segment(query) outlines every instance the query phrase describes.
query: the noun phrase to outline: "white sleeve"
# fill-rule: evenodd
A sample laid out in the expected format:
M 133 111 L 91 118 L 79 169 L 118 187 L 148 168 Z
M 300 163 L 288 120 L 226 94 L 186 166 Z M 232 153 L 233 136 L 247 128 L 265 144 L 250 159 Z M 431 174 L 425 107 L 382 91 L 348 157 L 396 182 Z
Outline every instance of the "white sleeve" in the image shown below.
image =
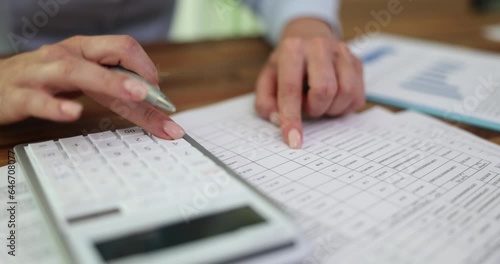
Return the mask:
M 336 34 L 340 35 L 340 26 L 338 16 L 339 7 L 340 5 L 338 0 L 242 0 L 247 4 L 262 18 L 266 32 L 266 36 L 271 43 L 275 44 L 279 41 L 282 32 L 286 25 L 293 19 L 301 17 L 312 17 L 320 19 L 328 23 L 332 28 Z

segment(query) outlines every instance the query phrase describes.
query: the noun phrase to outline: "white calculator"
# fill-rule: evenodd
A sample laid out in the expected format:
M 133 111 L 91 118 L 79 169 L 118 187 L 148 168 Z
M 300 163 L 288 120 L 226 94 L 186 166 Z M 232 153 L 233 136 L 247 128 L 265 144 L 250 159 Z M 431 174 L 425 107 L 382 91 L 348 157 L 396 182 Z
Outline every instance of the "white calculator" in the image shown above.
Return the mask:
M 171 141 L 160 139 L 137 127 L 30 144 L 15 146 L 17 159 L 27 178 L 62 255 L 68 263 L 299 263 L 309 250 L 289 216 L 246 183 L 237 175 L 190 137 L 186 135 L 183 139 Z

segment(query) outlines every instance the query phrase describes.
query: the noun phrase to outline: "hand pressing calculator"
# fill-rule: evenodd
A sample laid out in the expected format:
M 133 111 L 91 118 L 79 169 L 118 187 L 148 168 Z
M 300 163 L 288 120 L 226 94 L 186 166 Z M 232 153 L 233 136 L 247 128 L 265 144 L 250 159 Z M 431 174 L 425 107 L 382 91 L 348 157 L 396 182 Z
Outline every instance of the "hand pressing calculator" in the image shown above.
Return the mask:
M 161 139 L 147 133 L 139 127 L 129 128 L 50 141 L 16 146 L 15 150 L 18 160 L 41 207 L 45 218 L 57 242 L 61 253 L 68 263 L 292 263 L 299 262 L 308 251 L 291 219 L 200 145 L 187 135 L 183 139 L 171 141 Z

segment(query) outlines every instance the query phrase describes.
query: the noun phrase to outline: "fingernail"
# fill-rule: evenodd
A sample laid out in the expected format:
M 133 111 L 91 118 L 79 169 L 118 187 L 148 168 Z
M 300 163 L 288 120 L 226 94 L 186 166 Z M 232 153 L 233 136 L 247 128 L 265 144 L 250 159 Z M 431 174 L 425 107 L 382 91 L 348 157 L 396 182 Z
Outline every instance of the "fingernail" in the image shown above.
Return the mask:
M 174 139 L 178 139 L 182 138 L 185 134 L 185 132 L 179 125 L 172 121 L 165 121 L 164 124 L 163 129 L 165 133 Z
M 289 131 L 288 136 L 288 142 L 289 146 L 293 149 L 297 149 L 301 148 L 302 142 L 302 140 L 299 132 L 297 129 L 293 129 Z
M 76 117 L 80 115 L 83 109 L 83 106 L 77 103 L 69 101 L 64 101 L 66 102 L 62 102 L 60 107 L 62 112 L 66 115 L 73 117 Z
M 132 79 L 126 79 L 124 83 L 124 87 L 127 92 L 129 92 L 133 99 L 140 100 L 142 100 L 146 98 L 148 92 L 147 89 L 148 89 L 146 85 L 142 82 L 138 80 Z
M 281 125 L 279 113 L 277 112 L 272 112 L 269 117 L 270 122 L 276 126 L 280 127 L 279 126 Z

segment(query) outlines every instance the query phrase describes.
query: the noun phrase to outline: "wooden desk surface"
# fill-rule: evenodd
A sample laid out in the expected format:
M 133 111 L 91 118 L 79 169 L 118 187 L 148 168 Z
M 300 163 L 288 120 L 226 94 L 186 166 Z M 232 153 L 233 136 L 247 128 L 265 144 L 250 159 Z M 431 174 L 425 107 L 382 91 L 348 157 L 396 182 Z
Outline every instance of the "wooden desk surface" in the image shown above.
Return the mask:
M 206 42 L 190 44 L 161 44 L 145 47 L 148 53 L 161 70 L 171 74 L 161 87 L 177 105 L 180 111 L 216 102 L 253 91 L 256 77 L 271 50 L 269 46 L 259 39 L 243 39 L 214 42 Z M 500 14 L 479 15 L 468 9 L 467 0 L 420 0 L 416 1 L 401 0 L 402 13 L 392 15 L 387 26 L 381 26 L 381 30 L 385 32 L 446 42 L 471 47 L 500 52 L 500 44 L 489 41 L 481 37 L 481 31 L 483 26 L 500 22 Z M 130 123 L 97 104 L 85 98 L 80 98 L 85 107 L 84 115 L 78 122 L 67 124 L 59 124 L 41 120 L 31 119 L 13 125 L 0 127 L 0 166 L 7 164 L 7 150 L 18 144 L 79 135 L 85 132 L 99 131 L 103 124 L 111 122 L 113 128 L 131 127 Z M 350 40 L 357 35 L 356 27 L 365 30 L 365 25 L 371 21 L 375 21 L 371 13 L 387 9 L 388 0 L 343 0 L 342 17 L 345 37 Z M 461 125 L 459 126 L 487 140 L 500 144 L 500 134 L 492 131 Z M 368 103 L 367 109 L 374 104 Z

